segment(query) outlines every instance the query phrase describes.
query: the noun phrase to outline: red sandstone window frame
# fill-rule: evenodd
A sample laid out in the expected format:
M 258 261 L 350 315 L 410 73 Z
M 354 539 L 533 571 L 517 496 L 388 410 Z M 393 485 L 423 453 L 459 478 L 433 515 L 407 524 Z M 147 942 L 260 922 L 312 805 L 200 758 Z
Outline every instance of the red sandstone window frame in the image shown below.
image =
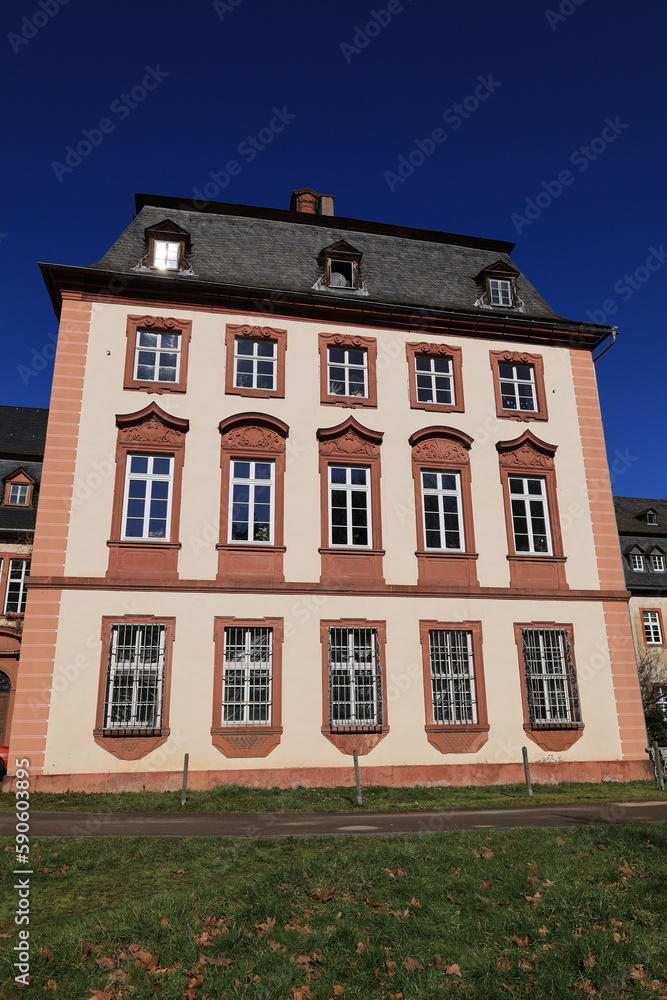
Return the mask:
M 215 616 L 214 621 L 214 654 L 213 707 L 211 734 L 213 746 L 227 758 L 255 758 L 266 757 L 280 744 L 283 731 L 282 722 L 282 654 L 284 635 L 284 618 L 267 617 L 255 619 L 224 616 Z M 222 716 L 225 639 L 225 631 L 228 627 L 251 628 L 268 628 L 272 630 L 271 718 L 269 723 L 260 725 L 223 723 Z
M 563 752 L 571 748 L 581 737 L 585 727 L 583 722 L 578 692 L 578 677 L 575 658 L 574 633 L 573 623 L 539 622 L 514 623 L 515 642 L 517 647 L 523 715 L 524 719 L 523 728 L 527 736 L 542 749 L 549 752 Z M 536 723 L 531 720 L 527 686 L 527 676 L 524 655 L 522 633 L 523 629 L 532 630 L 563 631 L 567 636 L 567 644 L 571 659 L 570 687 L 569 691 L 573 714 L 578 715 L 578 719 L 569 722 L 549 723 Z
M 221 439 L 221 459 L 220 534 L 216 548 L 218 552 L 218 565 L 217 580 L 226 582 L 251 579 L 273 583 L 284 582 L 283 557 L 286 548 L 284 541 L 284 482 L 286 463 L 286 439 L 289 433 L 289 426 L 277 418 L 264 413 L 251 412 L 236 414 L 221 421 L 219 428 Z M 229 528 L 231 461 L 272 462 L 275 468 L 273 506 L 274 539 L 272 543 L 260 542 L 229 542 Z
M 170 735 L 169 719 L 171 692 L 172 664 L 176 617 L 157 617 L 149 615 L 102 616 L 101 633 L 101 660 L 97 702 L 93 737 L 96 744 L 120 760 L 139 760 L 165 743 Z M 110 652 L 112 626 L 121 624 L 138 625 L 166 625 L 164 674 L 163 679 L 161 721 L 159 734 L 147 736 L 137 735 L 110 735 L 104 728 L 106 691 Z
M 319 462 L 321 497 L 321 545 L 319 549 L 322 558 L 321 583 L 345 581 L 350 589 L 360 589 L 384 586 L 382 563 L 384 552 L 382 545 L 381 500 L 381 461 L 380 448 L 384 432 L 373 431 L 362 425 L 351 415 L 335 427 L 318 429 L 316 433 L 319 443 Z M 338 465 L 370 469 L 370 500 L 371 542 L 369 546 L 330 546 L 330 512 L 329 467 Z
M 192 325 L 192 321 L 166 317 L 128 315 L 126 327 L 126 349 L 123 388 L 127 390 L 137 390 L 155 394 L 172 393 L 185 393 L 187 389 L 187 376 Z M 153 381 L 137 379 L 134 375 L 139 330 L 152 333 L 168 333 L 177 334 L 180 338 L 179 378 L 176 382 Z
M 462 348 L 440 343 L 410 342 L 405 344 L 409 373 L 409 396 L 411 408 L 444 413 L 453 412 L 464 412 L 463 368 L 462 355 Z M 452 381 L 454 400 L 453 404 L 442 404 L 435 402 L 423 402 L 418 399 L 416 357 L 445 357 L 450 359 L 452 371 Z
M 106 574 L 108 578 L 131 578 L 176 579 L 178 555 L 180 549 L 179 532 L 183 470 L 185 451 L 185 436 L 189 429 L 189 421 L 169 415 L 155 403 L 150 403 L 147 407 L 134 413 L 116 416 L 118 435 L 116 451 L 116 469 L 110 535 L 107 545 L 109 549 L 109 565 Z M 123 525 L 122 520 L 127 468 L 130 454 L 143 454 L 173 457 L 170 530 L 167 539 L 158 541 L 123 539 Z
M 322 405 L 344 406 L 349 408 L 364 407 L 377 407 L 377 340 L 373 338 L 337 333 L 319 333 L 320 370 L 320 401 Z M 332 395 L 329 391 L 329 347 L 345 350 L 365 351 L 367 366 L 367 397 L 354 396 Z
M 422 656 L 425 707 L 425 730 L 428 742 L 441 753 L 476 753 L 487 742 L 489 729 L 483 659 L 482 621 L 445 622 L 430 620 L 419 620 L 419 627 Z M 470 633 L 472 646 L 474 679 L 476 697 L 477 723 L 439 723 L 434 719 L 431 676 L 430 641 L 430 633 L 436 631 L 458 631 Z
M 474 439 L 463 432 L 451 427 L 429 426 L 418 431 L 409 438 L 415 494 L 418 576 L 419 586 L 459 586 L 474 587 L 479 586 L 476 571 L 477 556 L 475 541 L 469 451 Z M 460 520 L 463 529 L 464 545 L 463 550 L 430 549 L 425 546 L 424 513 L 421 473 L 432 470 L 438 472 L 453 472 L 459 476 L 461 503 Z
M 36 482 L 22 467 L 7 475 L 4 481 L 4 491 L 2 505 L 13 509 L 30 509 L 33 505 L 33 498 Z M 12 486 L 27 486 L 26 502 L 22 504 L 11 504 L 9 501 Z
M 493 377 L 493 381 L 496 409 L 496 413 L 499 418 L 523 421 L 548 421 L 547 403 L 544 379 L 544 360 L 542 355 L 531 354 L 523 352 L 506 351 L 490 351 L 490 361 Z M 502 363 L 528 366 L 533 368 L 536 410 L 528 411 L 507 409 L 503 407 L 500 383 L 499 366 Z
M 237 395 L 264 398 L 285 398 L 285 380 L 287 337 L 287 331 L 283 329 L 246 325 L 226 324 L 226 356 L 225 393 L 229 395 Z M 235 386 L 235 340 L 242 340 L 272 342 L 276 343 L 275 376 L 275 386 L 273 390 L 239 387 Z
M 561 591 L 569 589 L 565 576 L 565 565 L 557 495 L 557 484 L 554 458 L 557 448 L 537 438 L 530 430 L 526 430 L 521 436 L 510 441 L 497 441 L 496 448 L 499 453 L 499 467 L 502 489 L 508 544 L 508 559 L 510 566 L 510 587 L 520 589 L 539 589 Z M 551 553 L 522 553 L 516 552 L 510 495 L 509 479 L 526 477 L 543 479 L 545 486 L 548 519 L 551 538 Z
M 386 621 L 348 618 L 336 620 L 320 620 L 320 639 L 322 650 L 322 721 L 321 732 L 341 753 L 351 755 L 355 752 L 360 756 L 368 754 L 390 731 L 388 716 L 386 654 Z M 380 724 L 372 726 L 332 726 L 330 722 L 329 667 L 329 632 L 332 628 L 355 629 L 376 629 L 379 654 L 378 670 L 380 683 L 381 713 Z
M 642 636 L 644 644 L 647 648 L 665 648 L 665 633 L 661 608 L 640 608 L 639 610 L 642 629 Z M 648 613 L 657 615 L 657 623 L 660 635 L 660 642 L 649 642 L 647 635 L 646 626 L 644 619 L 644 615 Z

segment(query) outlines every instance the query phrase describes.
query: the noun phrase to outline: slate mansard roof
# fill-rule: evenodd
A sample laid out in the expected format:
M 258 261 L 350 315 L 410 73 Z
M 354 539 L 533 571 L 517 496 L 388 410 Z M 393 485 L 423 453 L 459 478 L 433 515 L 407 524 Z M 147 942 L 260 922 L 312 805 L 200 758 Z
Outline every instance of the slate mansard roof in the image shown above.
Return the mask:
M 667 591 L 667 499 L 615 497 L 614 501 L 627 589 L 634 591 Z M 653 553 L 665 555 L 665 572 L 656 572 L 649 567 L 645 558 L 645 571 L 636 571 L 631 568 L 630 552 L 642 553 L 645 557 Z M 651 510 L 656 513 L 658 525 L 646 524 L 646 510 Z
M 44 454 L 48 409 L 10 406 L 0 406 L 0 457 L 34 458 L 42 458 Z
M 270 311 L 280 313 L 280 299 L 309 307 L 340 311 L 379 312 L 396 316 L 423 309 L 431 315 L 468 317 L 468 325 L 511 319 L 516 328 L 541 323 L 546 328 L 577 330 L 589 346 L 607 335 L 610 328 L 566 320 L 556 314 L 511 260 L 512 243 L 324 215 L 221 203 L 194 202 L 159 196 L 137 195 L 137 215 L 98 263 L 84 267 L 41 265 L 57 310 L 60 288 L 75 287 L 89 290 L 109 288 L 165 295 L 164 281 L 171 298 L 200 295 L 214 302 L 216 297 L 270 299 L 278 304 Z M 188 235 L 186 259 L 190 270 L 160 272 L 141 264 L 147 253 L 146 230 L 170 222 Z M 360 272 L 367 295 L 351 289 L 313 289 L 323 273 L 322 251 L 343 241 L 362 254 Z M 476 305 L 485 288 L 479 272 L 498 264 L 516 275 L 516 293 L 522 304 L 519 308 L 484 307 Z

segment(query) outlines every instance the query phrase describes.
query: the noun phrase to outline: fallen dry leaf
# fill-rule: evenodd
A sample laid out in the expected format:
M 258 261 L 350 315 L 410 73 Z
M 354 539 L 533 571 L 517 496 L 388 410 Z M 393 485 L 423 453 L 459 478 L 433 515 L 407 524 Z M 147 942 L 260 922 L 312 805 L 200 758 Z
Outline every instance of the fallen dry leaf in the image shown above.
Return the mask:
M 483 858 L 488 860 L 494 856 L 494 852 L 488 846 L 484 846 L 480 853 Z
M 594 967 L 596 963 L 596 959 L 589 950 L 588 956 L 584 959 L 582 963 L 584 968 L 588 970 Z
M 367 948 L 370 943 L 370 938 L 367 938 L 365 942 L 359 941 L 356 946 L 356 954 L 360 954 Z
M 450 965 L 445 965 L 445 973 L 448 975 L 454 975 L 462 978 L 462 974 L 460 968 L 458 964 L 454 964 Z
M 410 899 L 410 904 L 418 908 L 421 908 L 421 902 L 416 897 L 412 897 L 411 901 Z
M 545 935 L 551 932 L 550 931 L 546 926 L 543 926 L 538 929 L 538 933 L 541 935 Z
M 107 991 L 91 991 L 91 997 L 87 1000 L 114 1000 L 112 993 Z
M 519 947 L 529 947 L 529 941 L 528 937 L 522 938 L 518 937 L 516 934 L 512 936 L 512 941 Z
M 581 982 L 576 983 L 573 988 L 580 989 L 587 994 L 593 996 L 600 996 L 600 994 L 595 988 L 592 983 L 591 979 L 586 979 L 583 983 Z
M 629 972 L 629 977 L 640 980 L 646 979 L 647 975 L 645 967 L 643 964 L 637 964 L 632 966 Z
M 572 936 L 576 938 L 581 937 L 582 933 L 582 927 L 578 925 L 573 932 Z
M 313 899 L 324 902 L 330 901 L 334 896 L 334 892 L 330 890 L 322 890 L 318 889 L 309 895 Z
M 166 917 L 162 917 L 159 923 L 161 927 L 165 927 L 169 925 L 169 919 Z
M 55 992 L 58 988 L 56 980 L 50 979 L 48 981 L 47 979 L 47 984 L 46 988 Z
M 91 944 L 86 940 L 81 942 L 80 948 L 83 959 L 90 953 L 91 949 Z
M 417 971 L 424 972 L 425 970 L 423 965 L 417 961 L 411 958 L 407 958 L 404 964 L 404 968 L 410 971 Z
M 518 965 L 519 968 L 525 970 L 532 970 L 534 966 L 532 962 L 524 959 L 520 959 Z
M 394 976 L 396 969 L 396 963 L 392 961 L 388 960 L 385 963 L 385 968 L 389 976 Z
M 346 992 L 346 988 L 340 985 L 333 985 L 333 994 L 335 997 L 342 996 Z
M 103 969 L 113 969 L 117 966 L 114 960 L 108 957 L 102 957 L 98 959 L 95 959 L 95 963 L 99 967 Z
M 254 925 L 260 937 L 272 930 L 276 923 L 275 918 L 272 918 L 267 915 L 266 920 L 263 922 Z
M 41 950 L 45 958 L 47 963 L 50 963 L 54 961 L 54 954 L 48 946 L 46 946 Z
M 629 943 L 630 939 L 628 934 L 625 932 L 621 932 L 613 931 L 613 938 L 616 943 Z
M 504 970 L 507 970 L 511 968 L 511 964 L 508 959 L 504 956 L 500 956 L 496 961 L 496 968 Z
M 626 877 L 636 877 L 636 874 L 632 867 L 631 867 L 624 858 L 622 865 L 618 869 L 618 873 Z
M 281 944 L 273 939 L 269 939 L 268 944 L 272 951 L 277 952 L 286 950 L 284 945 Z

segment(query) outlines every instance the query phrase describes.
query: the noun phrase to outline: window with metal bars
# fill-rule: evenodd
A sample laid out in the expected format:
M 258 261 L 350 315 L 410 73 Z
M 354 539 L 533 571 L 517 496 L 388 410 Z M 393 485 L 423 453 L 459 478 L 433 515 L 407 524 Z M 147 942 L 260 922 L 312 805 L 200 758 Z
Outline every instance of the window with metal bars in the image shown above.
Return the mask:
M 380 655 L 378 632 L 376 628 L 331 627 L 328 633 L 329 701 L 329 721 L 333 729 L 361 729 L 381 727 L 383 719 Z
M 430 630 L 429 641 L 433 722 L 441 724 L 474 724 L 478 722 L 474 669 L 472 633 L 461 629 L 454 630 Z
M 4 609 L 5 613 L 14 613 L 21 614 L 25 612 L 27 594 L 26 579 L 30 572 L 30 560 L 10 560 L 7 589 Z
M 271 628 L 234 626 L 225 628 L 223 679 L 223 698 L 222 723 L 230 725 L 271 725 L 272 701 L 272 654 L 273 632 Z
M 580 709 L 575 670 L 568 629 L 521 629 L 524 663 L 530 722 L 535 725 L 559 725 L 576 724 L 580 722 Z
M 107 735 L 159 735 L 161 725 L 167 627 L 163 624 L 135 624 L 119 623 L 111 626 L 109 656 L 104 711 L 104 729 Z

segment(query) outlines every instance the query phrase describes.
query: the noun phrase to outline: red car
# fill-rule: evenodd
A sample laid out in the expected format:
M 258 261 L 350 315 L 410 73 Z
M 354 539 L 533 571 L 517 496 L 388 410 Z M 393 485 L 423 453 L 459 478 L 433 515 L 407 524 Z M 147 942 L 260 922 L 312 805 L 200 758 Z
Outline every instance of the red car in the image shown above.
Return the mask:
M 9 746 L 0 746 L 0 778 L 6 774 L 8 763 L 8 756 Z

